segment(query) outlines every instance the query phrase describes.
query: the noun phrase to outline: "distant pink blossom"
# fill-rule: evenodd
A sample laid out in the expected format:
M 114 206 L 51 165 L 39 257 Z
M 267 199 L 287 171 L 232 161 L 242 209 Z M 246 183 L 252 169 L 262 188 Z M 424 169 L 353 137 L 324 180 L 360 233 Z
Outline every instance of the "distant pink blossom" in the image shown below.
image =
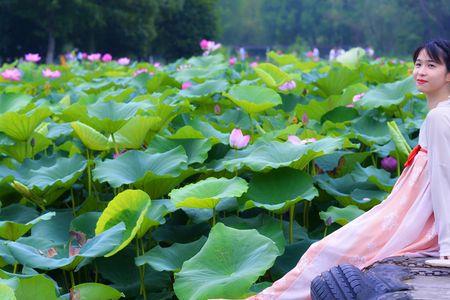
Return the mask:
M 288 81 L 278 87 L 279 90 L 283 91 L 287 91 L 292 90 L 296 88 L 296 84 L 294 80 L 289 80 L 291 81 Z
M 309 119 L 307 113 L 305 113 L 307 112 L 303 113 L 302 118 L 302 122 L 305 126 L 309 121 Z
M 117 62 L 119 63 L 117 64 L 124 65 L 128 65 L 130 63 L 130 59 L 126 57 L 121 57 L 123 58 L 119 58 Z
M 15 68 L 11 68 L 13 69 L 7 69 L 3 71 L 0 75 L 6 80 L 16 81 L 20 81 L 22 75 L 19 69 Z
M 84 52 L 82 53 L 81 54 L 81 58 L 83 59 L 87 59 L 88 58 L 88 54 Z
M 313 51 L 308 51 L 306 54 L 307 57 L 309 58 L 313 58 L 314 56 L 314 55 Z
M 37 54 L 29 53 L 25 55 L 25 60 L 28 62 L 37 62 L 41 60 L 41 58 L 39 54 Z
M 352 100 L 354 102 L 345 106 L 347 107 L 354 107 L 354 103 L 359 101 L 365 94 L 366 93 L 362 93 L 355 95 Z
M 121 151 L 118 153 L 114 153 L 113 155 L 113 159 L 116 159 L 125 153 L 126 153 L 127 150 L 126 149 Z
M 221 113 L 221 108 L 219 104 L 216 104 L 214 107 L 214 112 L 217 116 L 218 115 Z
M 232 148 L 237 149 L 241 149 L 247 146 L 250 140 L 250 135 L 243 135 L 242 131 L 239 129 L 234 128 L 232 131 L 229 138 L 229 143 Z
M 61 76 L 61 72 L 59 70 L 53 71 L 51 69 L 47 68 L 42 71 L 42 75 L 47 78 L 59 78 Z
M 200 43 L 200 46 L 203 51 L 204 51 L 203 55 L 208 55 L 212 52 L 220 48 L 221 46 L 221 44 L 220 43 L 216 43 L 213 41 L 209 41 L 205 39 L 202 39 Z
M 182 90 L 188 89 L 188 88 L 192 86 L 192 83 L 188 81 L 184 82 L 182 84 Z
M 200 46 L 202 50 L 207 50 L 208 48 L 208 40 L 204 39 L 202 39 L 200 43 Z
M 133 76 L 135 77 L 139 75 L 140 74 L 149 72 L 148 71 L 148 70 L 144 68 L 140 69 L 139 69 L 134 72 Z
M 154 67 L 159 68 L 161 67 L 161 63 L 159 62 L 155 62 L 153 65 Z
M 108 53 L 107 53 L 103 55 L 101 59 L 102 59 L 103 62 L 108 62 L 112 61 L 112 55 Z
M 99 61 L 101 58 L 101 54 L 99 53 L 93 53 L 95 54 L 91 54 L 87 56 L 87 59 L 92 62 L 95 61 Z
M 258 66 L 258 62 L 254 61 L 250 63 L 250 67 L 254 68 Z
M 298 137 L 294 135 L 289 135 L 288 137 L 288 141 L 295 145 L 301 145 L 317 141 L 315 138 L 303 139 L 305 140 L 303 140 Z
M 235 65 L 237 61 L 236 57 L 231 57 L 229 60 L 229 65 L 233 66 L 234 65 Z
M 381 161 L 381 167 L 385 170 L 391 172 L 395 171 L 397 168 L 397 161 L 394 157 L 388 156 L 386 157 L 384 157 Z

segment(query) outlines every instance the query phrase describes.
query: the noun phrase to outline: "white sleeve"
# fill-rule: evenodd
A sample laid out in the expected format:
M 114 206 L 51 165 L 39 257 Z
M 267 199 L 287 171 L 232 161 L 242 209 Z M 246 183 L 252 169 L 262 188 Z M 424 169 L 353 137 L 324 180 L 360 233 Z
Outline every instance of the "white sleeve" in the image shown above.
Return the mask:
M 426 122 L 427 141 L 429 162 L 430 190 L 437 231 L 441 257 L 450 255 L 450 110 L 435 108 L 428 113 Z

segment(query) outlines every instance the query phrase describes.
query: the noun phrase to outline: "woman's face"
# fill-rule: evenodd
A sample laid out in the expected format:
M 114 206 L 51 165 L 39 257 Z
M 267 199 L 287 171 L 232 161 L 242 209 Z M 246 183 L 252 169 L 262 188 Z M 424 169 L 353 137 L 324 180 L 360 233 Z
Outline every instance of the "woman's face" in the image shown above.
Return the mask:
M 426 94 L 433 94 L 440 91 L 442 89 L 447 89 L 450 83 L 450 72 L 447 71 L 445 64 L 439 63 L 430 58 L 425 49 L 420 51 L 420 52 L 415 63 L 413 74 L 414 79 L 416 83 L 418 90 Z

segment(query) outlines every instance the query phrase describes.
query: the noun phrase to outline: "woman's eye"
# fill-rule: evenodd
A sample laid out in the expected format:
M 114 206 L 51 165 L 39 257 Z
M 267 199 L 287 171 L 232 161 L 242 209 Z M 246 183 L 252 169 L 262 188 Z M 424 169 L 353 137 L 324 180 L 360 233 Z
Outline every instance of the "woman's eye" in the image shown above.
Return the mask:
M 436 66 L 432 64 L 429 64 L 428 67 L 433 68 Z
M 420 67 L 421 64 L 420 63 L 416 63 L 415 65 L 416 67 Z

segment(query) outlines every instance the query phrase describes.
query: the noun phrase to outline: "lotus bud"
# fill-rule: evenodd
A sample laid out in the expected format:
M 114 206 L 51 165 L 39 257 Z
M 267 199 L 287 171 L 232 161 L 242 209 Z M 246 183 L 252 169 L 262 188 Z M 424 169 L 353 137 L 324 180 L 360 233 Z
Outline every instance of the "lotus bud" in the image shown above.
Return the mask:
M 28 62 L 37 62 L 41 60 L 41 58 L 39 54 L 37 54 L 29 53 L 25 55 L 25 60 Z
M 216 104 L 214 107 L 214 112 L 216 115 L 220 115 L 221 113 L 221 108 L 219 104 Z
M 310 121 L 309 120 L 307 113 L 305 113 L 307 112 L 303 113 L 302 118 L 302 122 L 304 125 L 308 125 L 306 124 Z
M 234 128 L 232 131 L 229 138 L 229 143 L 232 148 L 237 149 L 241 149 L 247 146 L 250 140 L 250 135 L 243 135 L 242 131 L 239 129 Z
M 397 161 L 395 158 L 388 156 L 381 160 L 381 167 L 385 170 L 391 172 L 395 171 L 397 167 Z
M 182 84 L 182 90 L 188 89 L 188 88 L 192 86 L 192 83 L 188 81 L 184 82 Z
M 33 196 L 30 191 L 26 186 L 19 182 L 14 180 L 11 184 L 12 187 L 21 194 L 25 197 L 32 200 Z
M 327 218 L 325 222 L 325 224 L 326 226 L 330 226 L 333 222 L 333 220 L 331 216 Z

